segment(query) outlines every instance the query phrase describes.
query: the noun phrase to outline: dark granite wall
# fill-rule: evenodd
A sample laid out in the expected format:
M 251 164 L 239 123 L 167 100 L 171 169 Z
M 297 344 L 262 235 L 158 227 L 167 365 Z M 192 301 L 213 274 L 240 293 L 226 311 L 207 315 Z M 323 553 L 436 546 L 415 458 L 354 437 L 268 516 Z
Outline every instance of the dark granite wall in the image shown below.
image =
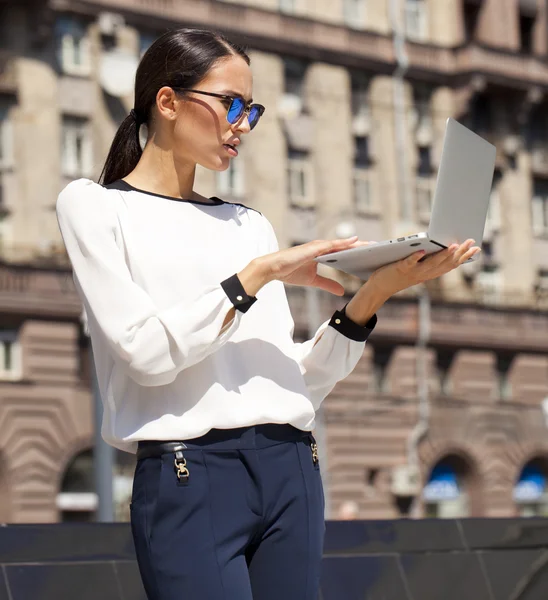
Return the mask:
M 327 527 L 321 600 L 548 600 L 548 519 L 501 519 L 366 521 L 328 522 Z M 139 578 L 129 526 L 125 524 L 60 524 L 56 525 L 18 525 L 0 526 L 0 600 L 146 600 Z

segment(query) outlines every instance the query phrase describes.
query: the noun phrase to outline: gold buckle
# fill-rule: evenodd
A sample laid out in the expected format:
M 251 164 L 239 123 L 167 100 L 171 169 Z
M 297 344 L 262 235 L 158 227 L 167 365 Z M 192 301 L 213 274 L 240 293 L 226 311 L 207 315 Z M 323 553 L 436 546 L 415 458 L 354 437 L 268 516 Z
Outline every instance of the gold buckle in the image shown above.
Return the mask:
M 186 460 L 184 457 L 178 458 L 177 457 L 174 459 L 174 463 L 177 477 L 180 482 L 182 478 L 183 479 L 189 479 L 189 471 L 186 465 Z
M 317 465 L 319 462 L 318 447 L 317 443 L 311 443 L 311 445 L 312 457 L 314 465 Z

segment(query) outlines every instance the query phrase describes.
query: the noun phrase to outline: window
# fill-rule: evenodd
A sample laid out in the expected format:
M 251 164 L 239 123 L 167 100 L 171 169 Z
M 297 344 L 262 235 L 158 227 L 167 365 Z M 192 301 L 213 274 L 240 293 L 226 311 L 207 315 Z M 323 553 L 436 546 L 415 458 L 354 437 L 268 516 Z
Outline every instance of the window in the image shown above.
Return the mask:
M 533 50 L 533 35 L 535 22 L 535 18 L 527 15 L 522 14 L 520 17 L 520 48 L 523 53 L 530 54 Z
M 234 159 L 230 161 L 228 169 L 217 173 L 217 193 L 220 195 L 230 196 L 238 198 L 242 198 L 245 194 L 244 164 L 241 159 Z
M 477 274 L 476 282 L 479 301 L 485 304 L 499 304 L 502 288 L 502 274 L 498 266 L 491 264 L 484 264 L 482 270 Z
M 369 91 L 370 80 L 367 76 L 357 72 L 351 73 L 351 104 L 352 116 L 356 117 L 364 115 L 369 116 L 370 114 Z
M 431 214 L 433 201 L 434 179 L 430 176 L 417 175 L 415 192 L 416 196 L 417 217 L 420 222 L 429 222 Z
M 285 95 L 293 98 L 299 101 L 302 109 L 304 104 L 304 84 L 307 67 L 306 62 L 292 57 L 286 57 L 284 60 L 284 75 Z
M 367 215 L 375 212 L 372 173 L 372 162 L 369 149 L 369 136 L 355 136 L 354 141 L 355 146 L 354 157 L 353 182 L 353 192 L 356 211 L 360 214 Z
M 523 467 L 519 477 L 515 484 L 513 492 L 513 496 L 519 516 L 524 517 L 544 517 L 548 516 L 548 493 L 546 482 L 547 465 L 545 457 L 536 457 L 530 461 Z
M 87 450 L 76 456 L 65 472 L 60 492 L 57 496 L 57 507 L 63 522 L 85 522 L 92 521 L 98 504 L 97 495 L 94 491 L 95 487 L 93 476 L 93 455 L 92 450 Z
M 431 160 L 431 151 L 430 147 L 418 147 L 418 160 L 417 171 L 418 175 L 425 177 L 431 176 L 433 170 Z
M 79 119 L 64 117 L 62 125 L 62 175 L 69 177 L 87 177 L 92 175 L 93 166 L 91 129 L 87 121 Z
M 406 0 L 405 9 L 405 20 L 407 37 L 412 40 L 419 41 L 425 41 L 428 34 L 427 7 L 425 0 Z
M 436 354 L 436 366 L 437 370 L 440 395 L 447 396 L 451 395 L 453 388 L 450 373 L 455 354 L 454 350 L 446 349 L 439 349 Z
M 429 222 L 432 208 L 434 188 L 435 183 L 432 174 L 433 171 L 431 161 L 431 149 L 427 146 L 419 146 L 418 149 L 417 171 L 415 192 L 417 216 L 420 222 Z
M 366 136 L 356 136 L 354 139 L 355 148 L 354 157 L 354 162 L 355 166 L 365 168 L 370 167 L 372 163 L 369 150 L 369 138 Z
M 428 481 L 423 490 L 422 495 L 425 505 L 425 516 L 429 518 L 456 518 L 468 516 L 469 502 L 466 490 L 467 469 L 462 460 L 457 457 L 450 456 L 437 463 L 432 470 Z
M 374 201 L 374 197 L 372 181 L 372 174 L 370 169 L 354 168 L 353 173 L 353 187 L 354 201 L 357 213 L 363 215 L 369 215 L 376 212 Z
M 351 101 L 352 123 L 352 133 L 358 137 L 369 136 L 371 133 L 371 114 L 369 98 L 369 87 L 370 81 L 369 77 L 359 72 L 353 72 L 351 75 Z
M 545 310 L 548 309 L 548 270 L 541 269 L 538 273 L 535 288 L 536 306 L 541 309 Z
M 90 45 L 86 30 L 83 24 L 77 20 L 69 17 L 59 18 L 56 24 L 56 33 L 57 37 L 59 61 L 63 72 L 69 75 L 89 76 L 91 72 L 91 66 Z
M 492 105 L 491 98 L 485 94 L 477 94 L 474 98 L 471 104 L 471 128 L 477 133 L 485 137 L 489 135 L 493 130 L 492 117 Z
M 313 188 L 312 183 L 312 169 L 308 152 L 289 150 L 288 155 L 288 164 L 287 171 L 289 200 L 291 205 L 303 208 L 311 208 L 315 205 Z
M 535 235 L 541 237 L 548 236 L 548 180 L 546 180 L 535 178 L 533 184 L 532 215 L 532 221 L 533 231 Z
M 364 28 L 365 22 L 365 18 L 366 0 L 344 0 L 343 8 L 344 20 L 346 24 L 350 27 L 359 29 Z
M 375 393 L 385 394 L 391 391 L 389 378 L 388 377 L 388 369 L 392 355 L 393 348 L 389 346 L 376 345 L 373 350 L 373 388 Z
M 414 129 L 415 137 L 415 143 L 422 148 L 431 146 L 433 142 L 433 129 L 432 106 L 431 100 L 433 91 L 431 87 L 423 85 L 415 85 L 413 89 L 413 107 L 411 111 L 411 122 Z
M 22 375 L 22 353 L 18 337 L 18 332 L 11 330 L 0 330 L 0 380 L 14 380 L 21 379 Z
M 479 14 L 481 6 L 480 4 L 474 1 L 464 0 L 463 11 L 463 19 L 465 39 L 466 42 L 474 41 L 475 37 Z
M 512 364 L 514 358 L 514 354 L 498 353 L 496 361 L 496 371 L 497 381 L 496 398 L 500 398 L 502 400 L 507 400 L 512 398 L 512 387 L 509 379 L 509 375 Z
M 494 175 L 487 215 L 484 234 L 484 239 L 489 239 L 492 235 L 500 230 L 501 224 L 500 199 L 499 187 L 502 177 L 501 172 L 497 170 Z
M 14 147 L 13 128 L 12 123 L 9 117 L 9 104 L 0 103 L 0 172 L 12 168 L 14 163 Z

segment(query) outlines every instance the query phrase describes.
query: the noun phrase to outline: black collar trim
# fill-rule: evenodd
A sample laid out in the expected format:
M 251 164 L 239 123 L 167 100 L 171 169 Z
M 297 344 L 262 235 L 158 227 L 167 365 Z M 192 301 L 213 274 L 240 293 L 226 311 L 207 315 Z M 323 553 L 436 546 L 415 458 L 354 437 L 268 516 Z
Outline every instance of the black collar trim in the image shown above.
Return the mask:
M 224 201 L 216 197 L 211 197 L 212 202 L 208 202 L 186 199 L 173 197 L 155 193 L 137 188 L 125 181 L 121 179 L 103 186 L 107 189 L 112 189 L 122 191 L 133 191 L 170 200 L 208 206 L 225 204 Z

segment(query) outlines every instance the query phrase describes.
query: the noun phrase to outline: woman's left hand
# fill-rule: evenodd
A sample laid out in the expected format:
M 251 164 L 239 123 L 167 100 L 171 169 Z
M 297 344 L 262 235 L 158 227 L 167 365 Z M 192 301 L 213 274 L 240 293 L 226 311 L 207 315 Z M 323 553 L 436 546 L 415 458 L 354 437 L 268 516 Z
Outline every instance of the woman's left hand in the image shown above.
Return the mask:
M 462 244 L 454 244 L 445 249 L 425 257 L 423 251 L 415 253 L 405 259 L 396 262 L 382 267 L 373 273 L 370 279 L 375 287 L 389 297 L 396 293 L 408 288 L 442 276 L 455 269 L 480 252 L 480 248 L 475 246 L 475 241 L 470 239 Z
M 481 251 L 479 247 L 474 246 L 475 241 L 470 239 L 462 244 L 454 244 L 445 249 L 425 257 L 423 251 L 417 252 L 406 258 L 382 267 L 375 271 L 350 301 L 346 308 L 346 313 L 349 318 L 357 323 L 364 325 L 391 296 L 405 289 L 439 277 L 448 273 L 464 263 Z

